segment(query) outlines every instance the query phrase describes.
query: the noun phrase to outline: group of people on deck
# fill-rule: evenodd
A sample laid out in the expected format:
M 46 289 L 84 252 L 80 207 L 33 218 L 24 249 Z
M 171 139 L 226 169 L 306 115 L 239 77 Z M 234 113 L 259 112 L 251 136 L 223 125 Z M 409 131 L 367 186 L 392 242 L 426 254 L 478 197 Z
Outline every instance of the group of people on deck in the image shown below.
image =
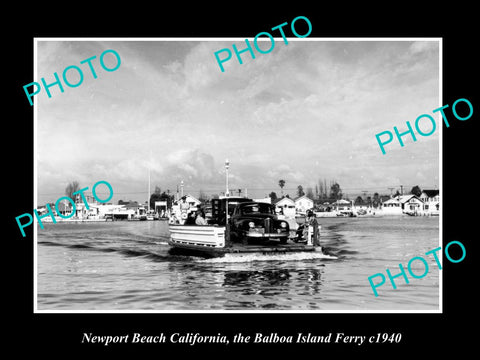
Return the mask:
M 185 220 L 184 225 L 208 225 L 208 223 L 205 217 L 205 214 L 203 210 L 191 211 L 190 210 L 190 205 L 187 201 L 186 203 L 186 198 L 185 196 L 181 198 L 181 201 L 179 205 L 181 213 L 185 213 L 187 214 L 187 218 Z

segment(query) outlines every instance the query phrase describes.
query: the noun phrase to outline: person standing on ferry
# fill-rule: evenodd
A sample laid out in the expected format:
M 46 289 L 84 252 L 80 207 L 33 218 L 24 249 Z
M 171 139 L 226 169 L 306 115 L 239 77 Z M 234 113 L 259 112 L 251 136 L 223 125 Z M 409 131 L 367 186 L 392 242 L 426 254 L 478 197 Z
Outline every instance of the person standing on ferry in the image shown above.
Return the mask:
M 188 212 L 189 208 L 190 210 L 190 205 L 187 201 L 186 203 L 186 196 L 184 196 L 180 199 L 182 200 L 180 203 L 180 208 L 181 212 Z
M 305 220 L 303 234 L 304 232 L 304 238 L 307 239 L 307 245 L 308 243 L 308 230 L 311 225 L 312 228 L 312 234 L 311 245 L 315 246 L 316 247 L 320 247 L 319 231 L 318 226 L 319 225 L 315 215 L 312 210 L 308 210 L 307 215 Z

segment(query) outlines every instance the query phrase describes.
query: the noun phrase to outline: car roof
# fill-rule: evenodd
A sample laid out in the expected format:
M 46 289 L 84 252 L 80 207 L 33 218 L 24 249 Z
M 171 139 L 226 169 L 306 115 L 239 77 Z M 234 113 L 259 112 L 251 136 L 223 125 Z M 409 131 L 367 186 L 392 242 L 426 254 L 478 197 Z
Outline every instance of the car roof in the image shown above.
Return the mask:
M 270 204 L 262 202 L 248 201 L 250 202 L 244 202 L 237 204 L 242 207 L 244 206 L 253 205 L 265 205 L 272 206 L 272 204 Z
M 231 197 L 225 198 L 226 197 L 218 199 L 220 202 L 224 203 L 228 201 L 230 203 L 252 202 L 252 200 L 248 198 L 238 197 Z

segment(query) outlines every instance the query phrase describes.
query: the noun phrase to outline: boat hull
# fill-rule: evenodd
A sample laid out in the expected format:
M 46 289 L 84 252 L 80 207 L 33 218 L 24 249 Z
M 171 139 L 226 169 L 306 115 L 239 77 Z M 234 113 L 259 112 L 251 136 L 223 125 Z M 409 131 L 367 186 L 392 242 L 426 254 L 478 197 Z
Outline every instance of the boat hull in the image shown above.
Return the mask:
M 187 225 L 175 225 L 171 224 L 169 227 L 170 231 L 170 236 L 169 245 L 178 247 L 221 248 L 225 246 L 225 226 L 213 226 L 205 225 L 207 226 Z
M 309 245 L 296 243 L 290 240 L 286 243 L 281 245 L 279 241 L 272 240 L 261 244 L 253 245 L 245 245 L 241 243 L 232 243 L 226 244 L 225 237 L 225 226 L 220 226 L 169 225 L 170 233 L 169 245 L 172 247 L 170 251 L 171 255 L 197 255 L 207 257 L 221 257 L 227 254 L 241 254 L 256 253 L 264 255 L 273 254 L 271 255 L 298 252 L 307 252 L 316 251 L 316 247 Z

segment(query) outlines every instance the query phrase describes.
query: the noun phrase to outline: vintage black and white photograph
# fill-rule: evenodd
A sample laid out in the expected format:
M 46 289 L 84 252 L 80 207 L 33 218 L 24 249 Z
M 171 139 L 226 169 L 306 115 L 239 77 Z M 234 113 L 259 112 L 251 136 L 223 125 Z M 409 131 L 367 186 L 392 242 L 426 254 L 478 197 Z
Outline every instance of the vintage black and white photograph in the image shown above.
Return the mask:
M 34 104 L 35 212 L 18 220 L 19 233 L 33 231 L 35 244 L 34 312 L 313 312 L 442 312 L 442 303 L 442 175 L 442 112 L 442 38 L 304 38 L 287 33 L 287 40 L 271 30 L 272 37 L 224 38 L 35 38 L 35 77 L 25 90 L 25 107 Z M 467 117 L 470 103 L 460 101 L 455 108 L 459 117 Z

